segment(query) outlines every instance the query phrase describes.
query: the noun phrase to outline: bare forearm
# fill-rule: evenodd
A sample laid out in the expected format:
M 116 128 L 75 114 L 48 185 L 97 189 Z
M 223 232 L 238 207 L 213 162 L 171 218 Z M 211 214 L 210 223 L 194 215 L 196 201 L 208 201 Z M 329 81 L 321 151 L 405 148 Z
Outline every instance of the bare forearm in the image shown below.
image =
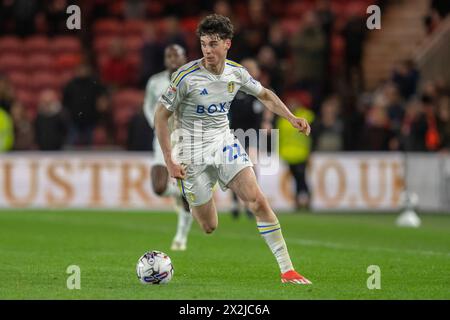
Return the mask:
M 287 107 L 279 98 L 276 94 L 271 91 L 271 90 L 264 88 L 262 93 L 258 96 L 258 98 L 266 107 L 268 109 L 272 112 L 284 118 L 289 119 L 293 117 L 295 117 L 294 116 Z
M 286 119 L 290 122 L 292 126 L 299 130 L 299 132 L 303 133 L 308 136 L 310 133 L 311 128 L 307 120 L 301 117 L 297 117 L 293 114 L 290 111 L 284 103 L 279 99 L 277 95 L 268 89 L 264 88 L 258 98 L 269 110 L 278 115 Z
M 159 104 L 156 109 L 154 121 L 155 123 L 155 132 L 162 150 L 166 163 L 171 160 L 171 152 L 170 135 L 168 123 L 168 120 L 172 113 L 166 109 L 163 105 Z

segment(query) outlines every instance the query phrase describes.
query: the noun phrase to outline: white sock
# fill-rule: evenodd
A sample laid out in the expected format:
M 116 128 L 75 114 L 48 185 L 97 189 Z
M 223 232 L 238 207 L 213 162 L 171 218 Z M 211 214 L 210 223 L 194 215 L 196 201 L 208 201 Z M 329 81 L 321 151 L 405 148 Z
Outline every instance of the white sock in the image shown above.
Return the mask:
M 166 196 L 167 197 L 171 196 L 176 197 L 181 195 L 180 190 L 176 182 L 171 179 L 171 180 L 168 181 L 167 184 L 166 190 L 162 193 L 162 196 Z
M 185 208 L 178 207 L 177 210 L 178 220 L 177 227 L 177 231 L 174 240 L 180 242 L 186 242 L 192 223 L 193 219 L 192 214 L 184 209 Z
M 285 241 L 282 234 L 280 225 L 277 221 L 276 223 L 258 222 L 257 225 L 259 231 L 261 235 L 264 239 L 274 255 L 279 265 L 282 274 L 283 273 L 293 269 L 293 267 L 287 248 Z

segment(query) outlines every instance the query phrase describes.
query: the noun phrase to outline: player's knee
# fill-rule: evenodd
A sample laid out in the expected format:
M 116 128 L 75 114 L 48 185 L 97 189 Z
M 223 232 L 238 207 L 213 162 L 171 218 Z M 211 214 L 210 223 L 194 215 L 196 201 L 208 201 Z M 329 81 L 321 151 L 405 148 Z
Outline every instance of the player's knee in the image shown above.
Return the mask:
M 214 232 L 216 230 L 217 226 L 217 224 L 211 223 L 204 223 L 203 225 L 202 223 L 202 228 L 206 234 L 210 234 Z
M 257 194 L 254 198 L 253 197 L 249 203 L 249 209 L 254 213 L 264 212 L 268 210 L 268 204 L 267 200 L 263 194 Z

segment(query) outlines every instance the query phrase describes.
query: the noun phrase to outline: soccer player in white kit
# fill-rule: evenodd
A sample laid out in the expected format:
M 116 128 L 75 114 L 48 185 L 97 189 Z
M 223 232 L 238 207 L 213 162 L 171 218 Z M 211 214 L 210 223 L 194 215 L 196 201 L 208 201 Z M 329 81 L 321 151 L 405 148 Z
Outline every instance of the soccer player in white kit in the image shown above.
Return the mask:
M 234 62 L 226 59 L 227 53 L 231 46 L 233 27 L 229 19 L 220 15 L 215 14 L 205 17 L 200 23 L 197 30 L 204 58 L 190 62 L 182 67 L 173 74 L 170 85 L 159 101 L 155 115 L 155 128 L 169 173 L 173 177 L 179 179 L 179 184 L 195 218 L 206 233 L 212 233 L 218 226 L 218 217 L 213 197 L 213 189 L 217 182 L 224 191 L 230 187 L 255 215 L 258 229 L 277 260 L 281 273 L 282 283 L 308 284 L 312 283 L 294 270 L 277 218 L 257 183 L 250 159 L 237 139 L 230 132 L 227 114 L 231 103 L 238 89 L 255 96 L 271 111 L 285 118 L 302 133 L 309 135 L 311 128 L 305 119 L 295 117 L 278 97 L 251 77 L 245 68 Z M 168 120 L 173 115 L 175 134 L 170 135 Z
M 189 205 L 183 197 L 178 187 L 172 182 L 165 165 L 164 158 L 158 141 L 155 137 L 153 141 L 153 149 L 154 159 L 151 171 L 151 179 L 153 190 L 158 196 L 172 196 L 175 200 L 178 217 L 177 230 L 171 246 L 171 250 L 178 251 L 186 251 L 188 234 L 192 223 L 192 216 L 189 211 Z M 147 82 L 144 103 L 144 113 L 150 126 L 154 128 L 154 117 L 156 105 L 158 100 L 170 84 L 170 78 L 173 72 L 186 62 L 185 50 L 179 45 L 174 44 L 166 47 L 164 53 L 164 58 L 165 70 L 152 76 Z

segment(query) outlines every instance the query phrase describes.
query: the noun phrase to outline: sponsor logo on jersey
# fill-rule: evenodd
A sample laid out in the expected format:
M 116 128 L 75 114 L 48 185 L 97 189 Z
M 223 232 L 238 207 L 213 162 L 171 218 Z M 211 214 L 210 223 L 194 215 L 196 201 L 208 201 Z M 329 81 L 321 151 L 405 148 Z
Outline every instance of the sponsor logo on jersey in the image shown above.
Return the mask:
M 216 104 L 212 104 L 208 106 L 201 105 L 197 105 L 196 112 L 197 113 L 201 114 L 204 113 L 212 114 L 217 112 L 222 113 L 226 113 L 227 111 L 227 106 L 228 108 L 231 104 L 231 102 L 220 102 Z
M 200 93 L 200 95 L 208 95 L 208 92 L 206 88 L 204 88 Z
M 232 81 L 231 80 L 228 84 L 227 89 L 228 87 L 228 91 L 229 93 L 233 93 L 235 88 L 235 83 Z

